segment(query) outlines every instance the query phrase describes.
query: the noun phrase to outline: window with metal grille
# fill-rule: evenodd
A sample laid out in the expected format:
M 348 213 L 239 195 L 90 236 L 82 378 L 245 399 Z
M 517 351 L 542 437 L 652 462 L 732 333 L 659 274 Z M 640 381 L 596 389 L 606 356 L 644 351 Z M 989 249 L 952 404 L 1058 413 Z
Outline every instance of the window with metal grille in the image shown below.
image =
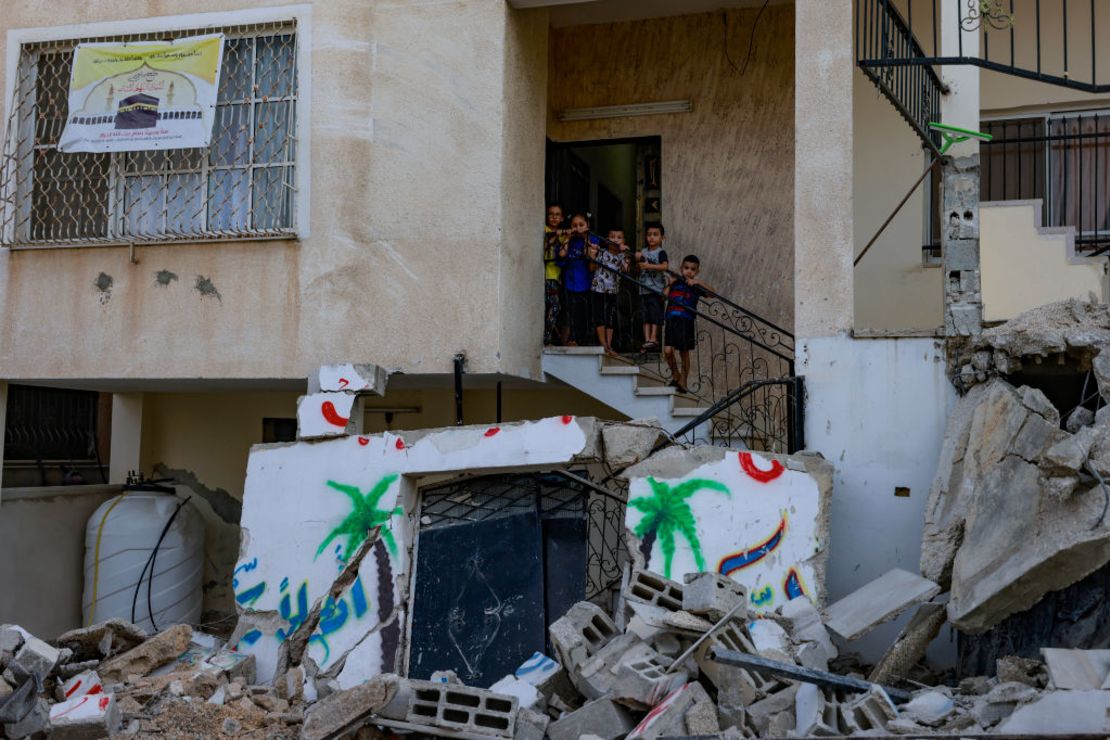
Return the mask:
M 298 90 L 296 62 L 296 27 L 293 21 L 273 24 L 77 40 L 24 45 L 21 49 L 2 167 L 2 229 L 0 235 L 3 245 L 29 247 L 295 237 L 296 106 Z M 184 37 L 219 30 L 226 37 L 210 147 L 121 153 L 62 153 L 55 148 L 66 123 L 69 80 L 75 45 L 84 41 L 130 41 Z

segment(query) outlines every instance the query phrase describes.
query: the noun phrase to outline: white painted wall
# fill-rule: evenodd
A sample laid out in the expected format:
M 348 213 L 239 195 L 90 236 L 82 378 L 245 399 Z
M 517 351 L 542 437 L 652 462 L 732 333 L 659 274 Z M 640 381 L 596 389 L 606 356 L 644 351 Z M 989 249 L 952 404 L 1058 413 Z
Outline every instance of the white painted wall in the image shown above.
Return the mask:
M 936 469 L 947 416 L 957 397 L 946 376 L 942 342 L 919 338 L 862 339 L 841 336 L 808 339 L 799 344 L 797 368 L 806 378 L 806 447 L 821 453 L 835 465 L 826 587 L 831 601 L 842 597 L 895 567 L 918 573 L 924 507 Z M 880 627 L 851 646 L 869 659 L 876 660 L 895 638 L 901 622 Z M 895 497 L 895 487 L 909 487 L 910 497 Z

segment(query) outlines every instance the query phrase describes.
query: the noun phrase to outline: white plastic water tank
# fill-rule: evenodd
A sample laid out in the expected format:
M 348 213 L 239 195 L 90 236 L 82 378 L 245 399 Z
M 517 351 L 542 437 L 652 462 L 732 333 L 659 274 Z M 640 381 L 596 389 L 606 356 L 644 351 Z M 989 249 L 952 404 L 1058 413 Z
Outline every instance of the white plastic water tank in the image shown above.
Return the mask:
M 197 624 L 202 610 L 202 583 L 204 556 L 204 528 L 202 520 L 191 504 L 184 503 L 167 531 L 166 526 L 182 500 L 171 494 L 146 490 L 130 490 L 105 502 L 93 513 L 86 526 L 83 610 L 83 624 L 88 625 L 118 616 L 150 631 L 181 623 Z M 165 534 L 154 556 L 155 548 L 164 530 Z

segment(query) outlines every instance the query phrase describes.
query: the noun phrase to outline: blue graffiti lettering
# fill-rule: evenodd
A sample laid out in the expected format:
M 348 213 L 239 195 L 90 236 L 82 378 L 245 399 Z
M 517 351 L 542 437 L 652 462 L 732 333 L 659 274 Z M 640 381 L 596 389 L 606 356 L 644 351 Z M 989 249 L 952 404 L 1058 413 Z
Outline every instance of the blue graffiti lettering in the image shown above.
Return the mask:
M 768 585 L 758 591 L 752 591 L 750 598 L 752 603 L 756 606 L 763 606 L 768 604 L 773 601 L 774 593 L 772 586 Z

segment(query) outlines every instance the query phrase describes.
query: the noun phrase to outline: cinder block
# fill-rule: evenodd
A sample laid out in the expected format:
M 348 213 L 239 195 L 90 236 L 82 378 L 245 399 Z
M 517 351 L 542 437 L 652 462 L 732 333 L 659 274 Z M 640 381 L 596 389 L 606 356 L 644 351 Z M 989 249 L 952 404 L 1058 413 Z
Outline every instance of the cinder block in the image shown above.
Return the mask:
M 517 698 L 496 694 L 487 690 L 468 687 L 461 685 L 409 679 L 401 681 L 396 697 L 380 712 L 382 717 L 409 723 L 502 737 L 513 737 L 518 709 Z
M 714 623 L 718 621 L 739 604 L 746 604 L 747 592 L 743 585 L 723 575 L 713 572 L 685 573 L 682 600 L 682 610 L 704 616 Z M 746 617 L 746 608 L 740 608 L 733 617 L 743 621 Z
M 771 694 L 747 707 L 749 715 L 753 724 L 761 736 L 767 736 L 770 731 L 772 720 L 781 713 L 789 711 L 792 716 L 795 709 L 795 701 L 799 685 L 792 684 Z
M 840 735 L 836 701 L 830 701 L 823 691 L 813 684 L 801 684 L 795 697 L 795 734 L 800 737 L 828 737 Z
M 49 714 L 52 731 L 50 736 L 52 740 L 96 740 L 115 734 L 119 727 L 121 716 L 120 710 L 113 696 L 109 694 L 89 694 L 72 698 L 51 707 Z
M 625 595 L 627 600 L 662 607 L 672 611 L 683 610 L 683 589 L 682 585 L 649 571 L 643 570 L 637 570 L 632 573 Z
M 569 672 L 570 679 L 579 692 L 589 700 L 598 699 L 610 693 L 615 682 L 620 667 L 623 662 L 640 660 L 654 654 L 653 650 L 631 633 L 625 633 L 617 636 L 603 647 L 593 656 L 575 670 Z
M 898 716 L 897 709 L 885 691 L 880 686 L 874 686 L 870 691 L 840 705 L 841 717 L 843 728 L 850 733 L 864 732 L 878 730 L 885 730 L 887 724 Z
M 671 673 L 666 672 L 670 661 L 664 661 L 660 655 L 653 651 L 649 654 L 622 661 L 619 667 L 610 695 L 613 700 L 640 709 L 648 709 L 656 705 L 664 698 L 687 682 L 689 676 L 685 671 L 677 670 Z
M 517 716 L 514 740 L 544 740 L 551 719 L 546 715 L 526 708 L 521 708 Z
M 57 663 L 60 656 L 60 651 L 34 636 L 26 635 L 23 644 L 8 665 L 14 676 L 20 683 L 28 677 L 37 676 L 40 680 L 46 678 L 53 670 Z
M 635 721 L 629 710 L 607 699 L 599 699 L 587 703 L 577 710 L 566 715 L 549 725 L 547 733 L 550 740 L 577 740 L 584 735 L 593 735 L 606 740 L 616 740 L 625 736 L 635 727 Z
M 695 653 L 695 660 L 702 674 L 712 682 L 723 696 L 738 706 L 747 706 L 789 685 L 789 683 L 738 667 L 723 665 L 710 659 L 712 647 L 719 646 L 724 649 L 752 655 L 759 654 L 746 628 L 743 624 L 730 620 L 728 624 L 722 626 L 714 636 L 705 641 Z
M 568 671 L 573 671 L 586 662 L 619 633 L 614 623 L 604 611 L 591 602 L 578 602 L 549 628 L 549 634 L 559 660 Z

